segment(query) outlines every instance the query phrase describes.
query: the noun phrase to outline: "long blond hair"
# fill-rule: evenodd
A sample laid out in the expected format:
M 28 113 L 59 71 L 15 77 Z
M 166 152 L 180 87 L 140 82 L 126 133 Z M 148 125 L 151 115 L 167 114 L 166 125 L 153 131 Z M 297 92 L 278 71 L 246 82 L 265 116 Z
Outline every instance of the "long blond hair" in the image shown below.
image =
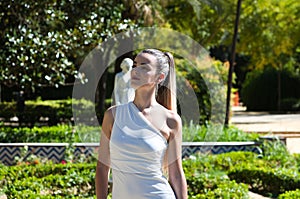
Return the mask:
M 166 108 L 173 111 L 177 113 L 176 82 L 175 62 L 172 54 L 168 52 L 163 52 L 159 50 L 155 49 L 146 49 L 141 52 L 143 53 L 147 53 L 152 55 L 156 57 L 158 64 L 158 69 L 157 74 L 162 73 L 165 75 L 165 79 L 158 86 L 156 99 L 158 103 L 159 103 Z M 162 169 L 164 174 L 168 179 L 168 164 L 169 166 L 168 157 L 168 147 L 167 150 L 163 160 Z
M 162 73 L 165 75 L 165 79 L 158 85 L 157 92 L 156 100 L 167 109 L 177 112 L 176 90 L 176 79 L 175 64 L 174 59 L 171 53 L 167 52 L 163 52 L 159 50 L 155 49 L 146 49 L 141 52 L 143 53 L 147 53 L 152 55 L 156 57 L 158 64 L 158 73 Z

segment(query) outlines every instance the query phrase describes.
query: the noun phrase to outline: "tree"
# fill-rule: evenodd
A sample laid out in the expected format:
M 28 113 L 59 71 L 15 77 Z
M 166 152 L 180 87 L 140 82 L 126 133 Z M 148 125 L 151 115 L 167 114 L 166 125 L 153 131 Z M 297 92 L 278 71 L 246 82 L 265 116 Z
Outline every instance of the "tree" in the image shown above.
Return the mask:
M 25 94 L 29 95 L 35 92 L 36 88 L 51 86 L 73 85 L 74 79 L 79 79 L 84 85 L 89 77 L 90 81 L 97 78 L 78 73 L 79 68 L 84 59 L 88 54 L 93 49 L 108 38 L 135 25 L 130 19 L 125 18 L 122 14 L 125 9 L 124 5 L 121 0 L 112 1 L 106 0 L 80 0 L 76 1 L 60 0 L 42 1 L 26 0 L 13 2 L 5 1 L 0 1 L 0 25 L 2 29 L 0 45 L 1 45 L 0 54 L 0 85 L 5 85 L 11 87 L 16 87 L 17 90 L 25 90 Z M 102 75 L 97 92 L 92 94 L 90 100 L 95 101 L 97 105 L 97 109 L 100 113 L 104 111 L 104 103 L 106 95 L 106 78 L 107 74 L 105 71 Z M 103 57 L 98 60 L 107 60 L 107 58 Z M 99 68 L 104 62 L 99 62 Z
M 242 0 L 238 0 L 236 14 L 236 18 L 234 27 L 234 31 L 233 40 L 231 46 L 232 46 L 231 50 L 231 54 L 230 63 L 228 74 L 227 91 L 226 109 L 225 124 L 227 128 L 229 124 L 230 111 L 230 109 L 231 103 L 230 105 L 231 99 L 231 95 L 233 76 L 235 61 L 235 52 L 237 40 L 238 27 L 239 23 L 240 13 L 241 8 Z
M 297 50 L 300 42 L 300 18 L 299 13 L 300 5 L 299 1 L 295 0 L 279 1 L 281 0 L 267 0 L 255 1 L 247 0 L 243 3 L 241 11 L 240 28 L 238 34 L 237 53 L 249 57 L 251 62 L 250 69 L 258 68 L 262 68 L 270 65 L 278 69 L 278 106 L 280 109 L 280 87 L 281 83 L 280 72 L 285 65 L 295 62 L 297 55 Z M 165 10 L 165 18 L 171 27 L 184 33 L 188 34 L 208 49 L 215 46 L 231 46 L 231 40 L 233 33 L 233 27 L 235 2 L 231 1 L 216 1 L 212 0 L 206 1 L 191 0 L 187 1 L 170 1 Z M 228 56 L 232 53 L 229 51 Z
M 77 73 L 77 69 L 86 55 L 90 51 L 100 43 L 110 36 L 117 33 L 130 26 L 131 22 L 122 18 L 123 5 L 119 2 L 86 0 L 73 1 L 57 0 L 38 2 L 31 0 L 9 2 L 7 1 L 0 2 L 0 24 L 2 28 L 0 45 L 1 44 L 0 54 L 1 72 L 0 83 L 9 86 L 16 86 L 20 89 L 24 89 L 29 92 L 38 87 L 51 85 L 56 87 L 73 82 L 75 77 L 79 78 L 81 76 Z
M 300 5 L 299 1 L 292 0 L 281 1 L 277 0 L 251 1 L 247 0 L 243 3 L 241 21 L 240 42 L 238 46 L 238 51 L 251 54 L 253 67 L 261 67 L 271 65 L 278 68 L 279 56 L 282 55 L 290 56 L 295 53 L 295 48 L 298 43 L 299 45 L 300 36 L 299 21 L 299 11 Z
M 283 68 L 293 60 L 297 52 L 296 51 L 297 47 L 300 42 L 300 31 L 299 27 L 300 21 L 300 14 L 299 13 L 300 5 L 299 1 L 293 0 L 280 1 L 278 0 L 265 0 L 263 1 L 246 1 L 243 5 L 243 14 L 241 20 L 242 21 L 240 35 L 240 43 L 238 47 L 238 51 L 243 52 L 251 56 L 252 68 L 261 69 L 271 66 L 277 69 L 278 73 L 277 84 L 277 110 L 281 110 L 281 75 Z
M 233 1 L 224 1 L 210 0 L 206 1 L 196 0 L 175 0 L 169 2 L 165 7 L 163 11 L 164 17 L 166 21 L 172 28 L 188 35 L 198 42 L 203 46 L 208 49 L 213 46 L 217 45 L 226 44 L 230 44 L 231 40 L 230 33 L 233 29 L 234 15 L 232 12 L 232 8 L 236 6 Z

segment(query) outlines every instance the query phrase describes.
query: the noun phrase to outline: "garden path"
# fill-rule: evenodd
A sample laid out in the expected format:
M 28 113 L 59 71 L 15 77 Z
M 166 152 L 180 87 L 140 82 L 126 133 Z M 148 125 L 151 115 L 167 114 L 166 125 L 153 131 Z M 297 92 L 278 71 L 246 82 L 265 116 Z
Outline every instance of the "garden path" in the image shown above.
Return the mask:
M 242 130 L 249 132 L 254 132 L 264 134 L 268 134 L 271 136 L 277 136 L 286 140 L 286 145 L 288 150 L 292 153 L 300 153 L 300 113 L 290 114 L 271 114 L 267 112 L 250 112 L 246 111 L 245 107 L 232 107 L 232 111 L 231 124 Z
M 270 199 L 272 198 L 265 197 L 261 195 L 251 192 L 249 192 L 249 195 L 250 199 Z

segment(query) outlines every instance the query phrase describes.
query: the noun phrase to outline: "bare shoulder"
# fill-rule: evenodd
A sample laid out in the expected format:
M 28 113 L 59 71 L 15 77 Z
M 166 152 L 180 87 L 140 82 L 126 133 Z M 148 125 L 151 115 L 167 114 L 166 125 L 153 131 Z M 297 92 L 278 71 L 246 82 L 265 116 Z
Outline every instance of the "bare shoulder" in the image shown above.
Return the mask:
M 111 131 L 114 123 L 114 119 L 116 110 L 116 106 L 113 106 L 109 108 L 105 111 L 102 123 L 102 131 L 109 137 L 110 137 Z
M 104 117 L 107 117 L 109 119 L 113 119 L 117 108 L 117 106 L 112 106 L 108 108 L 105 112 Z
M 170 129 L 174 132 L 178 132 L 181 131 L 182 126 L 182 122 L 181 118 L 176 112 L 169 110 L 167 112 L 167 124 Z

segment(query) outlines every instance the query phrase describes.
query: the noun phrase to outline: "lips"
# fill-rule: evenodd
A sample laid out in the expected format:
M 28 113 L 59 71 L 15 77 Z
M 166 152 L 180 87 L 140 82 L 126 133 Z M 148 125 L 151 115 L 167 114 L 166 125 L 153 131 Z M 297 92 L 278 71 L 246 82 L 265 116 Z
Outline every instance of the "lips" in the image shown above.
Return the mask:
M 133 77 L 132 75 L 131 80 L 138 80 L 140 79 L 134 76 Z

